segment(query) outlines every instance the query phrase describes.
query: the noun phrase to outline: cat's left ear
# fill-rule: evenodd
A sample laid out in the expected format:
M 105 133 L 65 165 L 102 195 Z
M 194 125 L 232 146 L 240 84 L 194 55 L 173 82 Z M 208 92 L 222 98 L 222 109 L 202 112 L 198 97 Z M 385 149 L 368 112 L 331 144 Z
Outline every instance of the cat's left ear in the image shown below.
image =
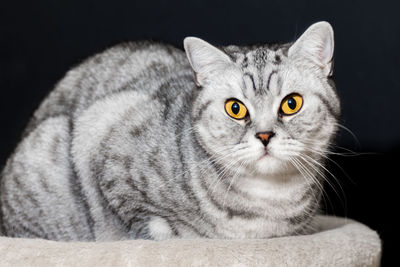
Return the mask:
M 288 50 L 288 57 L 297 57 L 299 56 L 310 60 L 321 68 L 326 76 L 331 76 L 333 66 L 332 62 L 334 49 L 334 35 L 333 30 L 331 26 L 328 22 L 322 21 L 310 26 L 297 40 Z
M 206 42 L 201 39 L 194 37 L 186 37 L 184 40 L 184 48 L 186 52 L 187 57 L 190 63 L 195 74 L 195 81 L 198 86 L 202 86 L 206 83 L 208 78 L 217 70 L 222 68 L 226 68 L 227 65 L 231 63 L 229 56 L 219 49 Z

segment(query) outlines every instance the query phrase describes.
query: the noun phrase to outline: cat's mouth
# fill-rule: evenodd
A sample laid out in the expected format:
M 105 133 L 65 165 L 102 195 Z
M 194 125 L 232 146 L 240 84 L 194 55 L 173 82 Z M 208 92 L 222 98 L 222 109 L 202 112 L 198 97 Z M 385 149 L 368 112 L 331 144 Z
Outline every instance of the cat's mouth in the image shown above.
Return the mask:
M 264 151 L 261 156 L 258 157 L 257 161 L 259 161 L 265 159 L 269 157 L 271 157 L 271 155 L 267 152 L 269 151 Z
M 261 175 L 269 175 L 281 173 L 286 169 L 285 165 L 283 160 L 273 155 L 267 151 L 262 151 L 261 155 L 257 155 L 257 157 L 253 163 L 253 171 Z
M 265 147 L 261 153 L 262 154 L 258 157 L 257 161 L 270 157 L 271 157 L 271 154 L 268 148 L 269 147 Z
M 260 156 L 259 155 L 255 161 L 255 162 L 257 165 L 261 165 L 259 164 L 266 166 L 264 165 L 269 165 L 273 162 L 270 161 L 275 161 L 278 159 L 272 155 L 271 154 L 269 151 L 266 150 L 262 152 Z

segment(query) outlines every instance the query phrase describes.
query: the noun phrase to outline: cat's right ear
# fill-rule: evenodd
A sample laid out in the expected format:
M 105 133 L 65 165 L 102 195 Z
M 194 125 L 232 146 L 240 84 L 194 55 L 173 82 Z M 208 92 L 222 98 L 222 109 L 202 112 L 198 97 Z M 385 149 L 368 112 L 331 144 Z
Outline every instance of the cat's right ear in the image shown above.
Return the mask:
M 184 47 L 187 57 L 194 72 L 195 76 L 195 81 L 198 86 L 203 86 L 207 83 L 207 79 L 212 73 L 221 68 L 225 68 L 227 64 L 231 63 L 230 57 L 219 49 L 206 42 L 201 39 L 194 37 L 186 37 L 184 40 Z

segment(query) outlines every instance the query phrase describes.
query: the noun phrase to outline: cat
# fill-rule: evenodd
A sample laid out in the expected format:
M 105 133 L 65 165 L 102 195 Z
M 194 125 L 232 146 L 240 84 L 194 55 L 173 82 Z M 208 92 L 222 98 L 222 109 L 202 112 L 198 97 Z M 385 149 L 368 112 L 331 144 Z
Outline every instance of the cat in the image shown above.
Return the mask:
M 135 239 L 210 238 L 234 239 L 243 238 L 265 238 L 310 233 L 313 229 L 313 218 L 320 210 L 325 157 L 337 131 L 337 124 L 340 114 L 340 103 L 332 77 L 332 62 L 334 46 L 333 30 L 328 22 L 319 22 L 312 25 L 294 42 L 284 44 L 216 47 L 198 38 L 188 37 L 184 39 L 184 51 L 169 45 L 148 41 L 124 43 L 93 56 L 68 72 L 35 112 L 22 136 L 22 140 L 6 163 L 1 175 L 1 231 L 4 236 L 70 241 L 101 241 Z

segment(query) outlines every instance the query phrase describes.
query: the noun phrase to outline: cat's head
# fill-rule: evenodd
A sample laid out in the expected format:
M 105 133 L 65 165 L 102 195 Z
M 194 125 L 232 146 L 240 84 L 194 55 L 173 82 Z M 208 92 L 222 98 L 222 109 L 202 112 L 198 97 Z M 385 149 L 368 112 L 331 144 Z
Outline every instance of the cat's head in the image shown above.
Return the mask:
M 197 140 L 214 160 L 226 168 L 234 170 L 239 166 L 260 175 L 277 174 L 293 171 L 296 164 L 299 160 L 311 162 L 319 160 L 324 155 L 337 129 L 337 121 L 340 111 L 340 104 L 331 78 L 334 43 L 333 30 L 328 22 L 319 22 L 311 26 L 293 43 L 280 45 L 230 46 L 217 48 L 198 38 L 188 37 L 184 40 L 185 51 L 195 74 L 195 80 L 200 89 L 192 111 L 192 118 Z

